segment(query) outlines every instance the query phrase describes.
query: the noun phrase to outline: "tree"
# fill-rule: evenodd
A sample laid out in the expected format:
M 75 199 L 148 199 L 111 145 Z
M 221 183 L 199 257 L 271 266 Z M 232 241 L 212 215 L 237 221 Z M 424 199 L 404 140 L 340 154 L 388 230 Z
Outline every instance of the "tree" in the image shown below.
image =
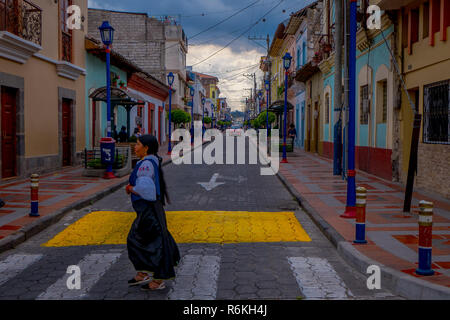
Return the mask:
M 210 124 L 212 121 L 213 120 L 209 117 L 204 117 L 204 123 L 206 124 Z
M 264 111 L 257 118 L 261 126 L 265 126 L 267 120 L 266 111 Z M 273 112 L 269 112 L 269 124 L 273 124 L 271 123 L 275 122 L 276 118 L 275 114 Z
M 171 120 L 175 125 L 179 125 L 185 123 L 189 123 L 191 120 L 191 115 L 183 110 L 179 109 L 174 109 L 176 110 L 172 110 L 171 116 Z

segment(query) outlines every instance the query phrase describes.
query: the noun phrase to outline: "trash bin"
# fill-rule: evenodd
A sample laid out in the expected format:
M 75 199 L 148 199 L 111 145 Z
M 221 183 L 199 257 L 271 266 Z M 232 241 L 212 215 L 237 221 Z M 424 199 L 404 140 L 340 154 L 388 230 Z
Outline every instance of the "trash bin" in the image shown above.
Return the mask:
M 102 138 L 100 141 L 101 156 L 101 160 L 102 164 L 111 165 L 115 164 L 114 163 L 115 151 L 115 141 L 113 138 L 107 137 L 109 138 Z

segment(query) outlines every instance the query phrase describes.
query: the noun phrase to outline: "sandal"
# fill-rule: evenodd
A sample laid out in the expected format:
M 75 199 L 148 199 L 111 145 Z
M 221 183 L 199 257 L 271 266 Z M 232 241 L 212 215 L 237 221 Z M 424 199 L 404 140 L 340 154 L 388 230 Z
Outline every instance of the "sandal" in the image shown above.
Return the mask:
M 159 283 L 155 281 L 153 281 L 150 283 L 145 285 L 141 286 L 141 290 L 146 291 L 152 291 L 161 290 L 166 288 L 166 286 L 164 282 Z M 151 283 L 154 283 L 158 285 L 157 286 L 153 288 L 151 287 L 150 286 Z
M 131 286 L 133 286 L 145 283 L 150 281 L 151 277 L 147 275 L 147 276 L 143 277 L 145 278 L 141 280 L 137 280 L 134 276 L 134 278 L 128 281 L 128 285 Z

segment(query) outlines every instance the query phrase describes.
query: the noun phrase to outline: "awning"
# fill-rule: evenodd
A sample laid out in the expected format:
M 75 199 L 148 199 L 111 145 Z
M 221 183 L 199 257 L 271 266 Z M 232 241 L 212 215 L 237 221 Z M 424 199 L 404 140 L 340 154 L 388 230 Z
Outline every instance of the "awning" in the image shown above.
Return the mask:
M 138 99 L 131 97 L 128 92 L 119 88 L 115 87 L 111 87 L 111 105 L 117 105 L 128 106 L 141 105 L 146 104 L 143 102 L 139 102 Z M 89 97 L 95 101 L 99 101 L 106 102 L 107 100 L 107 87 L 102 87 L 95 90 Z
M 269 107 L 269 112 L 273 112 L 279 114 L 284 112 L 284 100 L 280 100 L 273 102 Z M 294 107 L 291 103 L 287 102 L 287 110 L 291 110 L 295 108 Z

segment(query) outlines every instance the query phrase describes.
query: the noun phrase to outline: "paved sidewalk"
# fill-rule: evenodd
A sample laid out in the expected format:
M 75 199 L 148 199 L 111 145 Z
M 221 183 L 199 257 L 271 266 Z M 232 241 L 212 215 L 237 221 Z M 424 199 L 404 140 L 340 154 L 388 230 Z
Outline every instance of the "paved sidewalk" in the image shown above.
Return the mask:
M 379 263 L 401 273 L 393 273 L 395 277 L 406 278 L 417 278 L 426 282 L 413 280 L 409 285 L 424 286 L 444 291 L 444 295 L 437 295 L 444 298 L 447 290 L 449 294 L 446 298 L 450 299 L 450 202 L 443 199 L 431 198 L 417 192 L 413 193 L 412 212 L 412 217 L 404 219 L 402 211 L 403 205 L 404 191 L 398 184 L 387 181 L 357 170 L 356 185 L 365 187 L 368 191 L 366 214 L 366 233 L 367 245 L 353 245 L 355 234 L 355 223 L 353 219 L 344 219 L 339 216 L 344 212 L 346 203 L 346 181 L 338 176 L 333 176 L 332 160 L 296 149 L 294 153 L 288 154 L 288 164 L 280 164 L 279 177 L 291 190 L 315 217 L 329 237 L 338 247 L 338 241 L 344 241 L 353 253 L 353 257 L 347 256 L 357 264 L 363 265 L 356 257 L 356 251 Z M 417 267 L 418 257 L 418 203 L 421 199 L 434 202 L 433 231 L 433 268 L 436 272 L 434 276 L 417 276 L 414 272 Z M 422 298 L 426 298 L 426 289 L 422 289 Z M 402 290 L 410 290 L 403 286 Z M 367 259 L 362 256 L 362 260 Z
M 55 222 L 67 212 L 76 208 L 80 208 L 98 200 L 127 184 L 128 176 L 110 180 L 99 178 L 82 176 L 83 166 L 77 166 L 60 170 L 40 176 L 39 183 L 39 211 L 40 217 L 29 217 L 31 196 L 29 179 L 23 179 L 0 185 L 0 198 L 4 200 L 6 204 L 0 211 L 0 253 L 25 240 Z M 163 164 L 169 163 L 172 159 L 167 155 L 168 145 L 166 144 L 160 147 L 159 154 L 163 159 Z

